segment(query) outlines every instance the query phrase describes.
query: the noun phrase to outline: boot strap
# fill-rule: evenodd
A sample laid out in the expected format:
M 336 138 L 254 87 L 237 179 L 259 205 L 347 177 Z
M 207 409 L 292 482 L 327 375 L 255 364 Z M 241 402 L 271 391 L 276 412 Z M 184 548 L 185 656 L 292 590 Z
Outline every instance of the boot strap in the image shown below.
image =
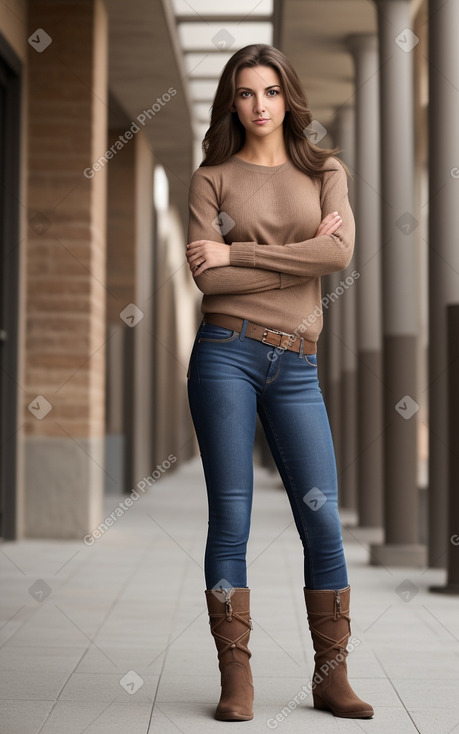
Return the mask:
M 335 640 L 322 633 L 314 624 L 313 620 L 311 618 L 312 616 L 320 618 L 315 622 L 319 622 L 321 618 L 324 618 L 335 621 L 335 616 L 325 612 L 326 613 L 320 612 L 308 613 L 308 619 L 311 632 L 328 645 L 326 649 L 319 652 L 320 656 L 328 654 L 334 649 L 344 653 L 345 656 L 349 655 L 346 647 L 350 632 L 350 617 L 341 610 L 338 618 L 343 618 L 347 620 L 348 624 L 348 631 L 339 640 Z
M 249 649 L 240 642 L 249 635 L 252 628 L 252 624 L 250 619 L 248 620 L 233 611 L 232 613 L 232 617 L 243 623 L 249 628 L 245 630 L 234 640 L 225 637 L 218 632 L 217 629 L 227 618 L 226 613 L 222 614 L 209 614 L 209 619 L 211 627 L 211 631 L 215 639 L 223 642 L 226 646 L 218 652 L 222 654 L 230 649 L 238 648 L 250 657 L 251 657 L 251 653 Z M 212 622 L 213 618 L 217 620 L 212 626 Z

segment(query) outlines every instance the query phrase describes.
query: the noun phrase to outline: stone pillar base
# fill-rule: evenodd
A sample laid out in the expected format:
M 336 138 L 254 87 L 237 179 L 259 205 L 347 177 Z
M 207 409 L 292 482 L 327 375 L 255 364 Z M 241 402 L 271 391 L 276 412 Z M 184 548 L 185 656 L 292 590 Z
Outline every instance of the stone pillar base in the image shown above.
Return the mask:
M 104 456 L 104 439 L 95 437 L 74 439 L 65 437 L 28 437 L 25 444 L 25 536 L 29 538 L 80 539 L 100 523 L 103 514 Z
M 451 595 L 459 595 L 459 584 L 448 584 L 442 587 L 438 586 L 430 586 L 429 589 L 430 592 L 446 594 Z
M 406 567 L 425 567 L 427 564 L 427 547 L 419 544 L 384 544 L 382 545 L 370 545 L 370 565 L 376 566 L 380 565 L 385 566 Z

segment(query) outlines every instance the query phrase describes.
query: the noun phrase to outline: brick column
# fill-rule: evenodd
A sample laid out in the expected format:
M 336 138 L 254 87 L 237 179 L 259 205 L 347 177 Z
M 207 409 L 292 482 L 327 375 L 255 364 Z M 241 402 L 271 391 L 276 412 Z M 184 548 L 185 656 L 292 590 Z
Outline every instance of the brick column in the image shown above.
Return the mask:
M 102 512 L 104 448 L 105 344 L 106 168 L 96 172 L 90 167 L 106 148 L 107 82 L 107 17 L 102 0 L 84 0 L 78 3 L 63 3 L 59 0 L 35 1 L 29 4 L 28 35 L 38 39 L 28 47 L 28 220 L 26 268 L 26 332 L 25 379 L 22 417 L 25 435 L 25 534 L 30 537 L 81 537 L 101 521 Z

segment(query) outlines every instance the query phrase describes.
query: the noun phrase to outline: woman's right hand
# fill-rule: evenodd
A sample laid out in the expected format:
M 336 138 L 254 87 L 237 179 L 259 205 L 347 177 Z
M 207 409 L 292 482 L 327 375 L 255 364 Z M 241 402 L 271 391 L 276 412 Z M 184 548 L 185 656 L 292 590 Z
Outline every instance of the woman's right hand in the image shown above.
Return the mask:
M 323 235 L 327 235 L 334 234 L 339 228 L 342 224 L 342 220 L 338 212 L 332 212 L 323 219 L 320 224 L 316 233 L 316 237 Z

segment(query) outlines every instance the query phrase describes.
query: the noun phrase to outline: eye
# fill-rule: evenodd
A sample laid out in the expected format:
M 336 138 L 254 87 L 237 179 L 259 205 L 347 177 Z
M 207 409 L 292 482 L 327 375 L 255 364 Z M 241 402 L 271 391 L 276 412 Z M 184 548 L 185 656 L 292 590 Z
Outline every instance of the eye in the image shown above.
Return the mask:
M 243 95 L 250 95 L 251 93 L 249 91 L 245 90 L 240 93 L 240 97 L 244 98 L 248 98 Z
M 279 91 L 274 89 L 272 89 L 268 91 L 268 95 L 273 96 L 275 96 L 279 94 Z

